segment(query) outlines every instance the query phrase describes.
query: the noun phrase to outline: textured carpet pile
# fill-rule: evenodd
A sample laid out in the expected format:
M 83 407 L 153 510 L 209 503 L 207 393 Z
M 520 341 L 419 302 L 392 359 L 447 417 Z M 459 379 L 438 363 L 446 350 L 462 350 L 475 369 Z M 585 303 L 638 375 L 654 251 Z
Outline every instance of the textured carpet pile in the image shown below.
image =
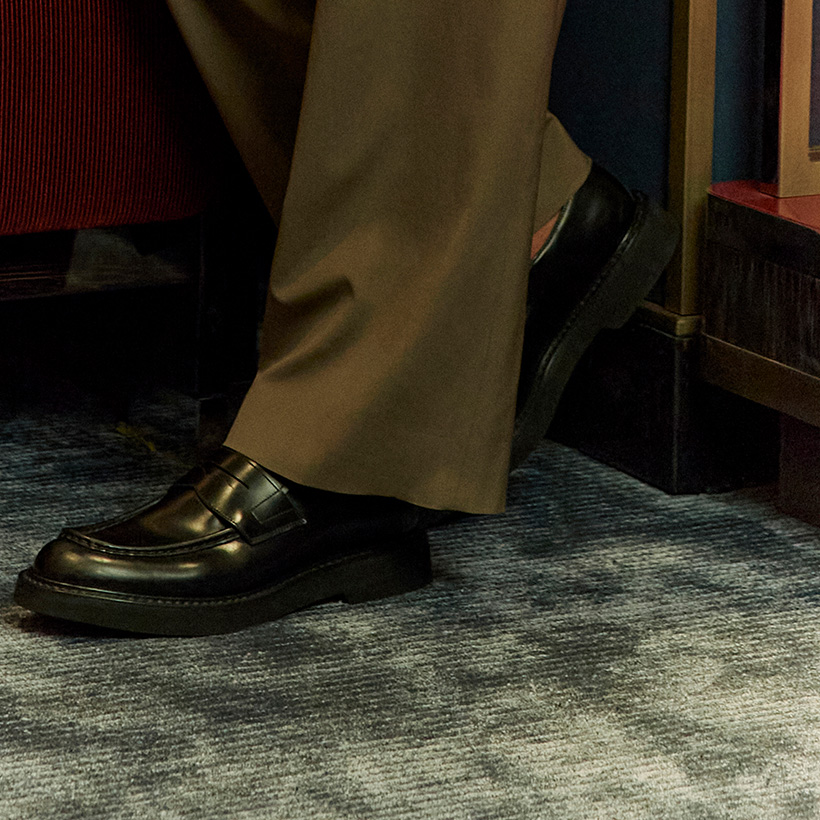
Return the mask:
M 0 601 L 0 818 L 18 818 L 319 818 L 592 820 L 820 817 L 820 536 L 817 530 L 776 513 L 767 490 L 713 497 L 672 498 L 548 441 L 512 478 L 507 515 L 459 522 L 431 534 L 436 580 L 429 588 L 403 597 L 357 606 L 330 603 L 235 635 L 191 639 L 133 638 L 53 621 L 27 613 L 10 602 L 15 575 L 62 525 L 107 516 L 153 497 L 185 467 L 171 447 L 150 451 L 142 438 L 89 404 L 0 403 Z

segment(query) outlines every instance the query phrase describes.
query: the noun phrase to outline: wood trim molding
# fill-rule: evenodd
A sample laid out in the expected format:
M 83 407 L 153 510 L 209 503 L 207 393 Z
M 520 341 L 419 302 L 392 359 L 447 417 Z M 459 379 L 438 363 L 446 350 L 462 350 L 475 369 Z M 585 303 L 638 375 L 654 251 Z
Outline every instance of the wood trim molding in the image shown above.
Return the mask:
M 820 427 L 820 377 L 812 376 L 790 366 L 707 335 L 702 335 L 699 361 L 700 375 L 705 381 L 748 399 L 798 419 L 816 427 Z
M 637 309 L 636 316 L 637 321 L 674 338 L 687 338 L 695 336 L 700 332 L 703 317 L 699 315 L 679 315 L 647 300 Z
M 705 220 L 707 192 L 712 180 L 717 0 L 674 0 L 671 72 L 669 193 L 669 208 L 678 218 L 682 227 L 682 242 L 678 253 L 669 267 L 664 308 L 679 314 L 694 314 L 698 313 L 697 296 L 697 281 Z

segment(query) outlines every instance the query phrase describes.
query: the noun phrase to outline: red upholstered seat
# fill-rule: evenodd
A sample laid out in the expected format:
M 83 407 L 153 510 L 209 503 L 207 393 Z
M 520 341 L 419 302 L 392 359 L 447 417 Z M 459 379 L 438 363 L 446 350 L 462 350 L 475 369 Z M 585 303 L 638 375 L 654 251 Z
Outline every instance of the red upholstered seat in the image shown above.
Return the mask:
M 203 211 L 218 182 L 225 141 L 216 113 L 163 0 L 0 0 L 0 235 L 177 219 Z

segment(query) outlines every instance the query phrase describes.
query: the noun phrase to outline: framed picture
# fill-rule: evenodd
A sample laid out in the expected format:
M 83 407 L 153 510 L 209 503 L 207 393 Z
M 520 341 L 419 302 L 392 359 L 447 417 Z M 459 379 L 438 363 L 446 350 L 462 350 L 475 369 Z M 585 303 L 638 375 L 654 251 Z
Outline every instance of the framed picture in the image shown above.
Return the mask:
M 780 34 L 779 107 L 777 144 L 777 178 L 772 191 L 778 197 L 820 195 L 820 41 L 820 0 L 782 0 L 782 28 Z

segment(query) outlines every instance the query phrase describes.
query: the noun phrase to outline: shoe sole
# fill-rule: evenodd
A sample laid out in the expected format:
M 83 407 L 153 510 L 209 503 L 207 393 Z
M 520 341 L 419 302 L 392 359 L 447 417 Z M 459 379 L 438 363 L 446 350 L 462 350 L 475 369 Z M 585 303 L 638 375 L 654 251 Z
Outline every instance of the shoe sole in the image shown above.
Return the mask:
M 601 330 L 622 328 L 659 279 L 675 252 L 679 239 L 679 230 L 675 218 L 640 193 L 635 193 L 636 211 L 631 225 L 618 248 L 573 314 L 542 356 L 530 395 L 518 415 L 511 453 L 511 469 L 520 465 L 546 434 L 555 414 L 563 391 L 581 357 Z
M 40 614 L 111 629 L 144 634 L 190 636 L 227 633 L 272 620 L 315 604 L 336 600 L 354 604 L 409 592 L 425 586 L 432 580 L 429 546 L 425 533 L 416 533 L 389 545 L 314 567 L 273 586 L 242 595 L 198 599 L 150 597 L 75 586 L 51 581 L 40 576 L 32 568 L 20 573 L 14 595 L 17 604 Z

